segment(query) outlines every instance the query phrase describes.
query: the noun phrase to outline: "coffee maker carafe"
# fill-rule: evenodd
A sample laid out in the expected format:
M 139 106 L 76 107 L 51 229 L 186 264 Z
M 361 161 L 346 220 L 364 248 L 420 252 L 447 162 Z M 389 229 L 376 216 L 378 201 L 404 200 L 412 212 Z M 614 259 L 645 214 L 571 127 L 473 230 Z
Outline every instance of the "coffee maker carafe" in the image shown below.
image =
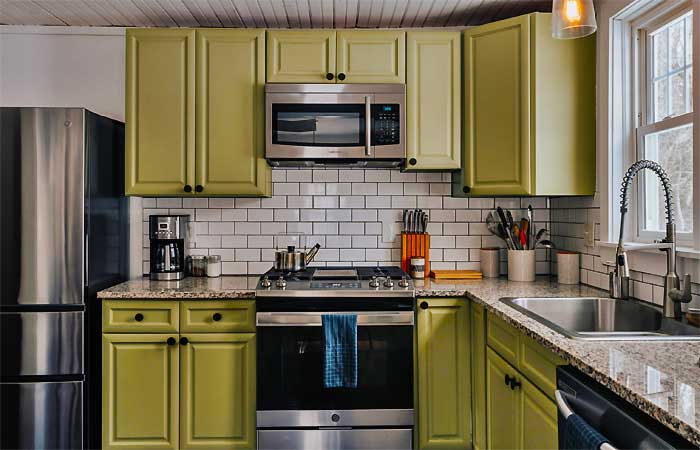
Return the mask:
M 151 215 L 149 219 L 150 254 L 150 280 L 178 280 L 185 277 L 185 247 L 186 231 L 189 220 L 189 215 Z

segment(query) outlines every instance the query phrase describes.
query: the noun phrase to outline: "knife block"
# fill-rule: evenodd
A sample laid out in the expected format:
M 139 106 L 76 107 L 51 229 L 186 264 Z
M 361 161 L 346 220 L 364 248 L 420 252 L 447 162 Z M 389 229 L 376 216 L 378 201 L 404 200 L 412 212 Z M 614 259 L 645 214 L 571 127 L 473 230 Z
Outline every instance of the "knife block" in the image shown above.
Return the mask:
M 412 257 L 421 257 L 425 259 L 425 278 L 429 277 L 430 271 L 430 260 L 429 256 L 430 244 L 430 235 L 427 233 L 413 233 L 401 232 L 401 267 L 405 272 L 410 272 L 410 262 Z

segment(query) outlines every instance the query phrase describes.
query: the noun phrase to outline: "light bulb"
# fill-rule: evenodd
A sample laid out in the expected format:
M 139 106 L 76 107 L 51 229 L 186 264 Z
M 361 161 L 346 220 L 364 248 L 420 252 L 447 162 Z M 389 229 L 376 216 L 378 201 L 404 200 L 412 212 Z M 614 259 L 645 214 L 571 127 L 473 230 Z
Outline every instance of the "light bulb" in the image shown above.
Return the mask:
M 581 6 L 578 0 L 566 0 L 564 14 L 568 22 L 579 22 L 581 19 Z
M 552 7 L 552 37 L 559 39 L 572 39 L 587 36 L 595 32 L 597 28 L 593 0 L 553 0 Z

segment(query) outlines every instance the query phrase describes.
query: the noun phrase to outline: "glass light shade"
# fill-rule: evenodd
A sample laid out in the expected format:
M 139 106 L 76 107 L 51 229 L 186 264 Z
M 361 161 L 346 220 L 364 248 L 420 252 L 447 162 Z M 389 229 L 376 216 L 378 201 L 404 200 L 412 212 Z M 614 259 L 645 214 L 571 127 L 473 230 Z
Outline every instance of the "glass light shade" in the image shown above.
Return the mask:
M 592 0 L 554 0 L 552 14 L 552 37 L 559 39 L 572 39 L 587 36 L 594 33 L 597 28 L 594 6 Z

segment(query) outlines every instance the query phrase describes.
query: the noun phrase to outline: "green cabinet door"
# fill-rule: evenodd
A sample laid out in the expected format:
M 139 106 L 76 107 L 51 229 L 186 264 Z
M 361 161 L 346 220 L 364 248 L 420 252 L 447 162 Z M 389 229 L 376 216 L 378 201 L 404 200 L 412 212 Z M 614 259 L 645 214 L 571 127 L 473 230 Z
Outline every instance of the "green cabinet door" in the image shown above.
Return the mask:
M 518 378 L 522 383 L 519 401 L 519 444 L 517 448 L 525 450 L 553 450 L 558 449 L 558 421 L 556 404 L 533 384 L 520 375 Z
M 185 185 L 194 186 L 195 128 L 195 31 L 184 29 L 126 29 L 126 142 L 125 191 L 127 195 L 183 195 Z
M 532 193 L 530 149 L 530 16 L 521 16 L 469 29 L 464 32 L 464 75 L 465 149 L 463 186 L 470 195 L 524 195 Z
M 380 31 L 366 30 L 337 30 L 337 65 L 338 83 L 391 83 L 404 84 L 406 77 L 405 50 L 406 33 L 402 31 L 394 31 L 384 30 Z
M 175 344 L 178 334 L 104 334 L 102 340 L 103 359 L 102 364 L 102 449 L 178 449 L 178 416 L 179 354 L 177 345 L 168 345 L 168 338 Z
M 487 427 L 487 448 L 491 450 L 511 450 L 518 449 L 518 440 L 519 391 L 512 389 L 506 382 L 506 377 L 516 377 L 517 371 L 488 347 L 486 355 L 486 395 Z
M 267 35 L 267 82 L 272 83 L 336 83 L 336 30 L 268 30 Z M 333 74 L 332 80 L 327 80 L 327 74 Z
M 486 379 L 486 315 L 483 305 L 471 302 L 471 320 L 472 342 L 471 353 L 472 375 L 473 443 L 474 450 L 487 450 L 486 433 L 487 426 L 486 397 L 487 386 Z
M 180 373 L 180 443 L 182 449 L 204 449 L 211 450 L 234 449 L 256 449 L 255 433 L 256 401 L 255 334 L 241 333 L 213 334 L 193 334 L 181 335 L 188 340 L 187 345 L 180 345 L 181 358 Z
M 418 449 L 449 449 L 454 450 L 471 448 L 471 420 L 470 363 L 469 359 L 470 343 L 470 326 L 468 302 L 464 299 L 454 298 L 433 298 L 429 299 L 418 299 L 417 327 L 418 405 Z
M 407 33 L 407 131 L 406 135 L 407 147 L 407 170 L 453 170 L 461 168 L 461 37 L 459 32 L 412 31 Z
M 271 196 L 271 170 L 264 158 L 264 132 L 265 34 L 263 30 L 212 29 L 196 31 L 197 68 L 196 99 L 197 128 L 196 137 L 196 187 L 204 195 Z

